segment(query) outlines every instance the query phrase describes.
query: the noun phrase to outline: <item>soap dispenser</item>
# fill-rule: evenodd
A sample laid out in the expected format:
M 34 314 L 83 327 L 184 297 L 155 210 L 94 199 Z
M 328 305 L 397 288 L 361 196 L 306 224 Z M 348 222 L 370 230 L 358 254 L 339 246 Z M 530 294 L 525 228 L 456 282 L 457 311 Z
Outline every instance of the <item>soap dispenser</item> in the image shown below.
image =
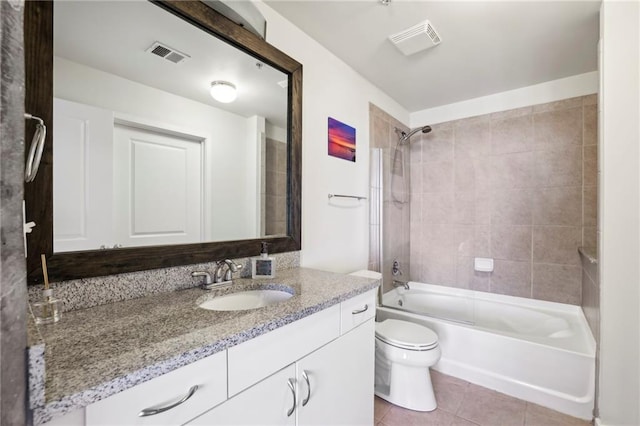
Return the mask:
M 274 258 L 268 256 L 268 242 L 261 242 L 262 246 L 260 256 L 252 259 L 252 278 L 275 278 L 275 262 Z

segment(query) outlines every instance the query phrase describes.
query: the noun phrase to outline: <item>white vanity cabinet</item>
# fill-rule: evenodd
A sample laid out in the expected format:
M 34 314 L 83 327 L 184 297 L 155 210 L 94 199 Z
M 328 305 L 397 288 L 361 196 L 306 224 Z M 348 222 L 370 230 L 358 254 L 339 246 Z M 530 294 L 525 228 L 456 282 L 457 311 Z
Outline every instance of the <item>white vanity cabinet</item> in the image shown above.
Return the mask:
M 374 347 L 374 320 L 371 318 L 353 330 L 254 385 L 217 407 L 200 416 L 187 425 L 192 426 L 229 425 L 294 426 L 345 424 L 352 425 L 373 425 Z
M 369 292 L 282 328 L 232 348 L 228 352 L 229 395 L 231 399 L 190 422 L 188 426 L 231 425 L 325 425 L 334 424 L 373 425 L 374 362 L 375 358 L 374 339 L 375 292 Z M 340 326 L 344 331 L 341 336 L 337 330 Z
M 375 290 L 372 290 L 218 353 L 104 399 L 61 418 L 55 419 L 46 425 L 86 426 L 105 425 L 172 425 L 207 426 L 216 424 L 231 425 L 323 425 L 334 424 L 367 425 L 373 424 Z M 143 409 L 165 408 L 175 406 L 163 412 L 145 417 L 138 417 Z M 195 385 L 199 387 L 184 403 L 177 404 Z

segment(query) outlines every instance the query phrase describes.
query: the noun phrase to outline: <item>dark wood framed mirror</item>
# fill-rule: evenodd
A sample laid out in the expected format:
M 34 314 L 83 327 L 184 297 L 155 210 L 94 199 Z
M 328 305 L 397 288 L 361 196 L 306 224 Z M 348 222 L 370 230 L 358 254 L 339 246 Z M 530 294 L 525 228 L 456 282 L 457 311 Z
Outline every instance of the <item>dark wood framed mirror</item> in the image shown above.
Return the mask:
M 259 253 L 262 241 L 268 241 L 270 254 L 300 250 L 301 244 L 302 65 L 249 31 L 216 12 L 203 1 L 153 1 L 148 3 L 168 14 L 247 54 L 259 69 L 265 65 L 285 75 L 284 85 L 286 92 L 286 123 L 286 179 L 284 183 L 286 194 L 286 207 L 282 213 L 286 220 L 286 232 L 275 235 L 259 234 L 254 238 L 214 238 L 200 242 L 165 245 L 126 246 L 110 249 L 76 249 L 72 251 L 62 251 L 54 247 L 54 137 L 54 11 L 57 1 L 31 1 L 25 3 L 25 50 L 26 84 L 25 111 L 42 118 L 47 126 L 45 146 L 40 167 L 35 180 L 25 184 L 25 220 L 37 223 L 31 233 L 27 235 L 27 267 L 29 284 L 42 282 L 41 253 L 46 255 L 50 280 L 57 281 L 107 275 L 213 261 L 221 259 L 253 256 Z M 35 127 L 27 121 L 25 140 L 29 141 Z

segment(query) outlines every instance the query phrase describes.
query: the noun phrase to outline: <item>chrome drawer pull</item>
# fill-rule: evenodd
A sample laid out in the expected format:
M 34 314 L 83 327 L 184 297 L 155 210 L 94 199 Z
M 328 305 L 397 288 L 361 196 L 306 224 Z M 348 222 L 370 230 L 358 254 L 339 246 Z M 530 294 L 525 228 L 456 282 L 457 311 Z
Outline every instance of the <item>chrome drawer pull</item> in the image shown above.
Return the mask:
M 195 385 L 190 388 L 188 392 L 183 398 L 176 402 L 170 405 L 164 407 L 156 408 L 147 408 L 142 410 L 138 415 L 140 417 L 145 417 L 155 415 L 169 410 L 174 408 L 183 403 L 193 396 L 198 389 L 198 385 Z
M 290 417 L 293 413 L 294 412 L 297 405 L 297 401 L 296 397 L 295 386 L 293 380 L 294 379 L 288 379 L 287 383 L 292 393 L 293 398 L 293 402 L 292 406 L 287 412 L 287 417 Z
M 306 398 L 302 401 L 302 406 L 306 406 L 306 405 L 309 401 L 311 394 L 311 387 L 309 378 L 305 369 L 304 371 L 303 369 L 302 376 L 306 382 L 307 386 L 307 394 Z
M 368 310 L 368 304 L 365 304 L 364 308 L 359 310 L 353 310 L 352 313 L 354 315 L 356 315 L 364 312 Z

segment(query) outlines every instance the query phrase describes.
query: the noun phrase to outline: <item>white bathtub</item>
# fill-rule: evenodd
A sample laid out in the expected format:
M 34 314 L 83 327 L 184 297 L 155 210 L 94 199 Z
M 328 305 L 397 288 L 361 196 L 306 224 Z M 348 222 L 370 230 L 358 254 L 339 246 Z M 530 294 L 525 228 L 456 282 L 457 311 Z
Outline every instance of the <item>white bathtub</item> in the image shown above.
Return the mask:
M 595 384 L 595 342 L 580 307 L 550 302 L 409 282 L 410 290 L 399 288 L 384 294 L 382 307 L 377 308 L 377 322 L 388 318 L 401 319 L 425 325 L 438 333 L 443 358 L 433 368 L 443 373 L 583 419 L 591 419 L 594 402 Z

